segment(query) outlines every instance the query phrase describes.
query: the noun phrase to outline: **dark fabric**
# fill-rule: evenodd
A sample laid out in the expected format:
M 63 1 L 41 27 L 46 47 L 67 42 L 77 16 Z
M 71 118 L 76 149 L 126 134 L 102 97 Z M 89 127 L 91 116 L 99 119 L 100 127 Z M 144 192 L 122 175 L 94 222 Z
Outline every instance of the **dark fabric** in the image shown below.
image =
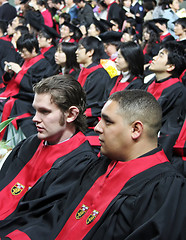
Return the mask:
M 162 122 L 162 126 L 160 130 L 160 134 L 159 141 L 160 143 L 163 147 L 169 159 L 172 155 L 172 149 L 179 134 L 179 133 L 184 121 L 186 112 L 186 104 L 185 106 L 186 98 L 186 90 L 182 83 L 176 78 L 168 78 L 160 81 L 153 80 L 149 86 L 147 88 L 147 92 L 149 92 L 153 95 L 154 95 L 156 99 L 160 104 L 162 108 L 163 114 Z
M 53 188 L 53 181 L 55 181 L 56 177 L 61 177 L 66 182 L 65 189 L 67 192 L 67 188 L 71 186 L 86 165 L 91 161 L 97 159 L 86 139 L 85 135 L 79 132 L 67 141 L 56 145 L 44 145 L 43 141 L 39 141 L 36 136 L 29 138 L 21 144 L 11 153 L 1 171 L 0 197 L 1 201 L 0 218 L 2 220 L 12 213 L 15 209 L 19 201 L 26 193 L 37 181 L 41 177 L 46 173 L 45 180 L 40 182 L 39 187 L 34 194 L 31 194 L 32 198 L 37 198 L 39 191 L 43 191 L 51 185 L 51 191 Z M 21 193 L 15 194 L 13 192 L 13 187 L 19 182 L 24 188 Z M 60 176 L 58 172 L 61 166 Z M 78 155 L 77 160 L 75 153 Z M 68 178 L 72 173 L 72 177 Z M 47 173 L 48 171 L 52 172 Z M 49 181 L 51 180 L 49 185 Z
M 7 2 L 7 3 L 4 4 L 0 6 L 0 20 L 4 20 L 8 22 L 14 19 L 16 16 L 17 15 L 16 8 L 11 5 Z
M 93 17 L 94 15 L 92 7 L 87 3 L 86 4 L 84 8 L 79 8 L 78 11 L 77 19 L 79 20 L 81 25 L 85 25 L 87 28 L 92 22 L 93 24 Z
M 20 64 L 22 64 L 22 60 L 23 61 L 19 53 L 17 53 L 17 52 L 10 41 L 5 41 L 7 40 L 0 39 L 0 83 L 3 82 L 2 79 L 2 77 L 4 73 L 4 63 L 5 61 L 10 62 L 14 62 Z
M 122 11 L 120 6 L 115 2 L 114 3 L 113 2 L 109 8 L 108 14 L 107 16 L 107 20 L 109 21 L 116 18 L 116 19 L 121 20 L 121 13 Z M 120 26 L 122 23 L 123 22 L 120 22 Z
M 44 175 L 39 180 L 32 188 L 28 191 L 20 202 L 15 212 L 3 221 L 0 222 L 0 235 L 1 237 L 14 230 L 18 228 L 22 231 L 23 221 L 24 223 L 24 228 L 34 225 L 39 227 L 38 223 L 44 222 L 46 229 L 46 235 L 43 231 L 41 239 L 50 239 L 48 234 L 51 230 L 51 225 L 55 224 L 56 218 L 54 215 L 50 217 L 51 213 L 57 211 L 61 216 L 60 210 L 63 206 L 63 203 L 68 195 L 69 192 L 88 164 L 93 165 L 97 158 L 93 152 L 87 140 L 77 148 L 68 154 L 57 159 L 50 170 Z M 36 238 L 37 230 L 30 234 L 31 239 L 40 239 L 39 234 Z M 60 204 L 58 210 L 56 207 L 56 203 Z
M 101 175 L 105 180 L 102 185 L 107 187 L 110 195 L 115 188 L 109 188 L 108 183 L 113 180 L 117 182 L 117 173 L 120 165 L 124 175 L 129 176 L 135 168 L 139 173 L 135 175 L 126 182 L 120 191 L 112 200 L 93 228 L 87 233 L 83 239 L 118 239 L 168 239 L 172 240 L 179 239 L 183 240 L 185 237 L 185 215 L 186 209 L 185 200 L 185 186 L 183 177 L 179 175 L 167 160 L 164 154 L 157 149 L 129 163 L 119 162 L 111 163 L 107 158 L 102 158 L 89 165 L 83 174 L 78 183 L 74 186 L 66 199 L 63 194 L 64 189 L 56 177 L 52 190 L 51 191 L 51 197 L 44 201 L 34 205 L 31 214 L 27 214 L 29 207 L 28 197 L 35 198 L 32 193 L 33 187 L 25 196 L 19 206 L 19 211 L 5 220 L 0 225 L 0 229 L 1 237 L 16 229 L 28 235 L 32 240 L 37 239 L 56 239 L 65 223 L 71 214 L 83 198 L 89 189 L 94 186 L 94 183 Z M 72 233 L 76 230 L 81 234 L 86 223 L 86 214 L 80 219 L 81 223 L 77 230 L 75 225 L 70 227 L 69 232 Z M 147 160 L 146 162 L 147 166 L 144 171 L 140 170 L 144 163 L 139 160 L 143 158 Z M 100 198 L 96 195 L 92 195 L 92 202 L 97 202 Z M 151 167 L 148 162 L 157 160 L 157 164 Z M 41 196 L 36 190 L 35 194 L 40 197 L 40 201 L 42 200 Z M 103 201 L 107 199 L 107 194 L 102 196 Z M 57 239 L 71 239 L 62 237 Z M 161 156 L 158 161 L 157 156 Z M 126 165 L 126 169 L 123 169 L 124 165 Z M 82 239 L 77 236 L 76 239 Z M 99 211 L 99 205 L 97 210 Z

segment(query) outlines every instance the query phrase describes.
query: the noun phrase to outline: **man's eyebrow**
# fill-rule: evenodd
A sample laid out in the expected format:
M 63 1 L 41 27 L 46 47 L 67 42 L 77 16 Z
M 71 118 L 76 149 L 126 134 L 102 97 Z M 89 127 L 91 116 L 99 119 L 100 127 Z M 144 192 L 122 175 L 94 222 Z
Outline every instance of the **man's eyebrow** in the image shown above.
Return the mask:
M 112 121 L 109 116 L 103 113 L 102 112 L 101 116 L 104 120 L 111 121 Z

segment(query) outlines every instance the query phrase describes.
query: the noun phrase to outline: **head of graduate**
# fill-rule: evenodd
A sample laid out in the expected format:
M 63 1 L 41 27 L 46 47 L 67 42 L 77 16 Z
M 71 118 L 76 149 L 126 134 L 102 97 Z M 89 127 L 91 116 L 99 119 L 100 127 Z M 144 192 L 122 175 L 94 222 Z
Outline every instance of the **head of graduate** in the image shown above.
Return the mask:
M 149 69 L 156 74 L 156 77 L 157 81 L 170 77 L 180 77 L 180 76 L 185 69 L 185 54 L 184 47 L 180 44 L 174 41 L 170 41 L 163 44 L 162 45 L 158 55 L 153 57 L 153 60 L 150 65 Z
M 86 107 L 86 98 L 85 93 L 78 81 L 75 80 L 72 76 L 68 75 L 55 75 L 48 78 L 42 80 L 33 87 L 35 94 L 33 105 L 36 111 L 33 121 L 36 125 L 37 130 L 39 139 L 47 141 L 48 144 L 52 145 L 60 143 L 72 137 L 76 132 L 81 131 L 83 132 L 86 128 L 86 118 L 84 114 Z
M 99 64 L 99 62 L 102 56 L 103 50 L 103 44 L 98 38 L 91 36 L 89 36 L 81 39 L 78 44 L 78 48 L 76 51 L 76 58 L 78 63 L 84 65 L 84 67 L 88 67 L 90 64 L 94 63 Z
M 158 137 L 158 133 L 160 129 L 162 120 L 162 112 L 161 108 L 159 104 L 154 97 L 154 96 L 147 92 L 142 90 L 128 90 L 117 92 L 111 95 L 106 103 L 103 108 L 101 114 L 101 119 L 94 129 L 99 134 L 99 138 L 101 146 L 101 150 L 102 154 L 113 160 L 124 161 L 129 161 L 138 157 L 156 148 L 158 144 L 157 141 Z

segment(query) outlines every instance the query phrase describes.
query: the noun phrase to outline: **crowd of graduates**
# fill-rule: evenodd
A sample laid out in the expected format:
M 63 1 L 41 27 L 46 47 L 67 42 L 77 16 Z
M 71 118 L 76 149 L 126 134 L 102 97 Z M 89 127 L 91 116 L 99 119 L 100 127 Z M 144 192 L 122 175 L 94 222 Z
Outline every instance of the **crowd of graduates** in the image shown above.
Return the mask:
M 9 145 L 15 148 L 0 174 L 0 179 L 5 177 L 4 173 L 12 173 L 8 170 L 11 160 L 19 158 L 18 150 L 23 156 L 26 152 L 23 146 L 39 146 L 40 142 L 34 138 L 38 132 L 36 114 L 45 110 L 41 103 L 44 103 L 44 98 L 38 96 L 42 95 L 42 84 L 50 80 L 50 89 L 52 79 L 56 87 L 61 75 L 68 79 L 70 85 L 74 81 L 78 82 L 86 93 L 86 102 L 85 110 L 86 122 L 82 129 L 86 137 L 81 135 L 77 137 L 88 141 L 96 155 L 100 155 L 100 136 L 99 124 L 105 116 L 100 112 L 106 108 L 108 99 L 112 99 L 112 94 L 122 91 L 138 89 L 152 94 L 159 103 L 162 110 L 162 118 L 161 127 L 158 133 L 158 142 L 162 147 L 168 159 L 178 170 L 182 175 L 186 175 L 185 163 L 186 91 L 186 9 L 180 8 L 178 0 L 147 0 L 141 1 L 125 0 L 121 1 L 107 0 L 94 0 L 90 1 L 80 0 L 17 0 L 14 7 L 5 0 L 0 0 L 0 116 L 1 122 L 13 117 L 12 122 L 0 134 L 0 140 L 9 141 Z M 58 179 L 49 172 L 50 165 L 42 173 L 42 167 L 31 184 L 35 184 L 38 179 L 48 171 L 50 175 L 39 181 L 32 193 L 40 195 L 41 185 L 45 184 L 43 189 L 49 187 L 44 183 L 52 178 L 54 182 Z M 2 220 L 14 211 L 20 199 L 15 202 L 15 207 L 10 203 L 10 207 L 6 206 L 6 211 L 0 214 Z M 75 97 L 72 92 L 72 107 L 77 103 L 79 107 L 85 101 L 84 97 Z M 58 151 L 56 147 L 46 153 L 52 158 L 55 164 Z M 74 149 L 65 149 L 63 155 L 75 149 L 73 138 L 77 138 L 75 129 L 72 137 L 67 138 L 67 143 L 70 138 Z M 153 122 L 148 129 L 158 129 L 157 123 Z M 152 118 L 151 106 L 149 101 L 149 119 Z M 67 171 L 65 176 L 61 175 L 60 181 L 66 181 Z M 89 163 L 96 157 L 91 152 Z M 29 162 L 32 151 L 26 157 Z M 40 162 L 44 161 L 45 156 L 41 156 Z M 51 103 L 46 97 L 46 105 Z M 70 189 L 67 182 L 66 192 Z M 68 90 L 68 83 L 63 80 Z M 105 166 L 100 167 L 100 176 L 102 170 Z M 84 154 L 85 149 L 81 152 L 76 154 Z M 37 156 L 30 159 L 36 161 Z M 29 139 L 25 144 L 23 139 Z M 73 169 L 67 164 L 67 169 Z M 83 164 L 79 172 L 85 167 Z M 155 134 L 152 130 L 152 139 Z M 5 193 L 3 202 L 6 202 Z M 37 84 L 41 81 L 41 86 Z M 148 124 L 144 119 L 144 124 Z M 38 208 L 42 213 L 42 208 Z M 69 88 L 69 92 L 73 89 Z M 135 112 L 139 111 L 135 108 Z

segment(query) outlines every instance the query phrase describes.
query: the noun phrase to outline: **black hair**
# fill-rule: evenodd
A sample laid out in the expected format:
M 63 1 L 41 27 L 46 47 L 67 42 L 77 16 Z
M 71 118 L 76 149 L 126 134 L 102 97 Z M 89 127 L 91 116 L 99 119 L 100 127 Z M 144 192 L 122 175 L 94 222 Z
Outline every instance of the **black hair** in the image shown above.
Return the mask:
M 184 46 L 174 41 L 170 41 L 168 42 L 164 42 L 166 43 L 162 44 L 161 49 L 165 49 L 168 53 L 168 60 L 167 64 L 172 64 L 176 67 L 171 71 L 172 77 L 180 77 L 180 76 L 185 69 L 186 63 L 186 55 L 184 50 Z
M 130 42 L 121 43 L 120 47 L 119 48 L 121 52 L 121 54 L 125 60 L 128 64 L 129 68 L 129 73 L 130 71 L 131 76 L 129 80 L 129 81 L 133 79 L 134 77 L 138 76 L 142 78 L 144 70 L 144 57 L 142 49 L 138 44 L 132 41 L 128 41 Z
M 96 63 L 99 63 L 100 59 L 101 59 L 100 52 L 104 51 L 101 49 L 103 46 L 101 42 L 98 38 L 91 36 L 83 38 L 79 41 L 79 45 L 82 45 L 86 50 L 86 52 L 93 50 L 94 50 L 94 52 L 92 56 L 92 61 Z
M 40 52 L 39 51 L 39 46 L 38 41 L 35 35 L 33 34 L 27 33 L 22 35 L 21 35 L 19 39 L 17 41 L 17 47 L 19 51 L 22 51 L 24 47 L 25 48 L 31 53 L 35 47 L 36 53 Z

